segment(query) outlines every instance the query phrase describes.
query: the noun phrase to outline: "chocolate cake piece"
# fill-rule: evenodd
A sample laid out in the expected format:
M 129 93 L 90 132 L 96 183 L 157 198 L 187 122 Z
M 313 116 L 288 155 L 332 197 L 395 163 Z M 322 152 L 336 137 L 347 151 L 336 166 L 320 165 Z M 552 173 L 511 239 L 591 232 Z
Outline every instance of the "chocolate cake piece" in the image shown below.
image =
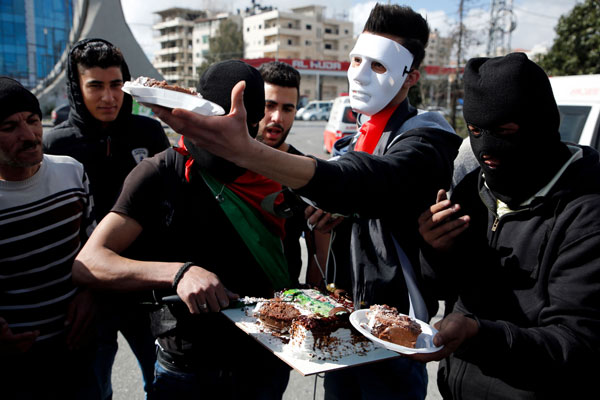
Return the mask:
M 372 305 L 369 310 L 369 326 L 373 335 L 383 340 L 406 347 L 415 348 L 418 336 L 421 334 L 421 328 L 419 324 L 408 316 L 404 315 L 400 315 L 395 307 L 390 307 L 386 305 Z

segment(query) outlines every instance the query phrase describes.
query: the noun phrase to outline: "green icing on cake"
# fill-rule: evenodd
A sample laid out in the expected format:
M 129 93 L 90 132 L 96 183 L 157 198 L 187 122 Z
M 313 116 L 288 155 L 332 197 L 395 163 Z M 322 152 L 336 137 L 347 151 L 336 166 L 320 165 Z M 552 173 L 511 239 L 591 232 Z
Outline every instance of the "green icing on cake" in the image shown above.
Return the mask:
M 299 305 L 310 312 L 325 317 L 329 316 L 329 312 L 334 308 L 340 306 L 340 304 L 335 303 L 333 299 L 329 298 L 318 291 L 313 289 L 290 289 L 285 291 L 281 294 L 281 298 L 285 301 L 291 301 Z

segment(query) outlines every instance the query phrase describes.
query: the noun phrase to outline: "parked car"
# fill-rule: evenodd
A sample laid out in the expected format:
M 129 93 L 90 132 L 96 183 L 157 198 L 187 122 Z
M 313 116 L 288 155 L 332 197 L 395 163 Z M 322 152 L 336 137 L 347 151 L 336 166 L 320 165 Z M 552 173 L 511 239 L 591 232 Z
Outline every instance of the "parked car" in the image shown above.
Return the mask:
M 577 143 L 590 146 L 600 151 L 600 74 L 594 75 L 560 76 L 550 78 L 554 96 L 558 105 L 561 118 L 559 130 L 563 141 Z
M 332 105 L 332 101 L 320 104 L 319 104 L 318 108 L 310 110 L 305 111 L 302 115 L 302 119 L 306 121 L 313 121 L 320 120 L 327 121 L 329 118 Z
M 61 123 L 67 119 L 69 114 L 70 109 L 70 105 L 69 104 L 65 104 L 54 108 L 51 112 L 51 118 L 53 126 L 55 126 Z
M 305 107 L 299 109 L 296 114 L 295 119 L 312 120 L 318 120 L 320 116 L 322 120 L 322 115 L 320 114 L 311 119 L 314 114 L 318 114 L 318 112 L 324 109 L 330 109 L 332 101 L 325 101 L 315 100 L 307 103 Z M 308 113 L 308 117 L 304 118 L 304 113 Z
M 329 119 L 324 131 L 324 151 L 331 154 L 333 145 L 337 140 L 350 135 L 354 135 L 357 131 L 356 114 L 352 109 L 350 105 L 350 100 L 348 96 L 341 96 L 334 99 Z

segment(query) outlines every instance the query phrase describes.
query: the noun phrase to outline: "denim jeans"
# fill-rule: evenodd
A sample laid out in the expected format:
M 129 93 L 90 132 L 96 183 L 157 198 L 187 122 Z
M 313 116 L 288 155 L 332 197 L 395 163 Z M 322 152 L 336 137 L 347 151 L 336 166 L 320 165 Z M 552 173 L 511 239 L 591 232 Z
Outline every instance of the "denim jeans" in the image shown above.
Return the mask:
M 149 393 L 154 377 L 154 363 L 156 359 L 156 345 L 150 330 L 150 321 L 147 311 L 133 303 L 102 309 L 98 319 L 98 345 L 94 367 L 98 383 L 102 388 L 104 394 L 102 399 L 110 399 L 112 395 L 112 386 L 111 382 L 112 368 L 118 348 L 117 338 L 119 330 L 127 341 L 138 362 L 142 375 L 145 393 Z
M 382 400 L 389 399 L 412 400 L 423 400 L 426 396 L 427 391 L 428 377 L 425 364 L 405 358 L 399 358 L 327 373 L 324 380 L 325 400 L 359 400 L 373 399 Z
M 266 370 L 259 368 L 244 370 L 211 370 L 199 371 L 183 370 L 171 365 L 164 365 L 158 360 L 155 365 L 155 376 L 152 395 L 148 395 L 148 400 L 169 400 L 176 399 L 181 400 L 204 399 L 248 399 L 274 400 L 281 399 L 289 381 L 289 368 L 282 363 L 278 366 Z

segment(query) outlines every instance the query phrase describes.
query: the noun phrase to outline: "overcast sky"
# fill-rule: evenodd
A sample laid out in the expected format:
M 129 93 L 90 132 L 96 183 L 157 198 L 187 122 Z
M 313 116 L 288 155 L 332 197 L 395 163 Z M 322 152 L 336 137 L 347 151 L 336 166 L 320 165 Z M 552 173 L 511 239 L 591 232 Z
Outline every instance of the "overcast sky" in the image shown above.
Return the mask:
M 517 25 L 511 36 L 511 49 L 533 50 L 537 47 L 550 47 L 555 36 L 554 29 L 561 15 L 569 12 L 580 0 L 513 0 L 513 11 Z M 134 35 L 150 59 L 158 46 L 153 39 L 152 24 L 159 19 L 154 12 L 173 7 L 200 9 L 208 8 L 234 12 L 245 9 L 251 5 L 252 0 L 121 0 L 125 17 Z M 459 0 L 406 0 L 392 3 L 408 5 L 426 17 L 432 29 L 437 29 L 446 36 L 457 24 Z M 491 0 L 464 0 L 464 22 L 466 27 L 474 32 L 475 36 L 481 39 L 480 47 L 471 46 L 471 56 L 480 51 L 484 51 L 488 34 Z M 371 9 L 377 1 L 337 0 L 328 0 L 326 11 L 327 17 L 345 18 L 354 22 L 355 35 L 361 31 Z M 263 6 L 272 6 L 283 11 L 300 6 L 324 3 L 314 0 L 278 0 L 258 3 Z

